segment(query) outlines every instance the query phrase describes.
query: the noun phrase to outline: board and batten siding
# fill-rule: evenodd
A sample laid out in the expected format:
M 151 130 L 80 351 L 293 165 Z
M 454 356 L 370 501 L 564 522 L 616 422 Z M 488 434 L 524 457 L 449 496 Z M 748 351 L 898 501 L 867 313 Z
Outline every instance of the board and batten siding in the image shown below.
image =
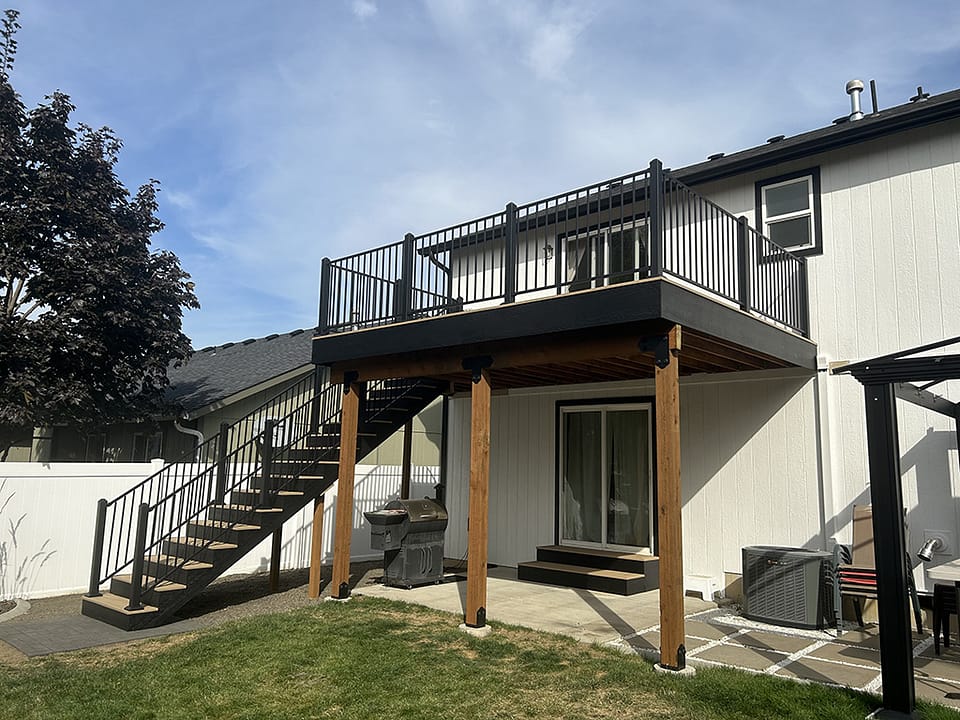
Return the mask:
M 781 165 L 696 189 L 718 204 L 755 224 L 755 182 L 812 167 L 820 167 L 823 253 L 808 258 L 811 337 L 817 344 L 822 368 L 831 362 L 860 360 L 960 335 L 960 120 L 952 120 Z M 960 557 L 960 506 L 955 499 L 960 481 L 952 421 L 902 402 L 898 404 L 904 496 L 912 551 L 923 541 L 924 531 L 946 531 L 953 536 L 949 556 Z M 828 513 L 828 536 L 851 543 L 852 504 L 869 503 L 869 491 L 862 386 L 850 376 L 822 374 L 820 412 Z M 951 382 L 932 389 L 955 401 L 960 400 L 960 383 Z M 916 576 L 921 587 L 927 585 L 919 567 Z
M 808 374 L 780 378 L 767 373 L 745 373 L 681 379 L 681 471 L 682 475 L 685 573 L 719 576 L 724 572 L 740 572 L 740 546 L 751 544 L 780 544 L 819 547 L 822 541 L 819 498 L 816 468 L 814 382 Z M 556 518 L 556 402 L 654 396 L 652 381 L 633 382 L 557 387 L 510 392 L 493 397 L 490 472 L 490 562 L 510 566 L 535 558 L 537 546 L 554 543 Z M 456 397 L 451 401 L 450 446 L 448 462 L 448 505 L 450 516 L 446 554 L 457 559 L 465 553 L 468 498 L 470 397 Z

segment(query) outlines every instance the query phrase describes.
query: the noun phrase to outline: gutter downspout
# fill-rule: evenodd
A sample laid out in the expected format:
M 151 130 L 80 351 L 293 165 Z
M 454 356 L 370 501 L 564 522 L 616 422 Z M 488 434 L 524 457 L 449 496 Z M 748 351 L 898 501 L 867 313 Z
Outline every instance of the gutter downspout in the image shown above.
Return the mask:
M 173 423 L 175 429 L 181 433 L 193 436 L 197 439 L 197 445 L 195 450 L 199 450 L 199 447 L 205 442 L 203 432 L 190 428 L 186 428 L 180 425 L 180 419 L 175 419 Z

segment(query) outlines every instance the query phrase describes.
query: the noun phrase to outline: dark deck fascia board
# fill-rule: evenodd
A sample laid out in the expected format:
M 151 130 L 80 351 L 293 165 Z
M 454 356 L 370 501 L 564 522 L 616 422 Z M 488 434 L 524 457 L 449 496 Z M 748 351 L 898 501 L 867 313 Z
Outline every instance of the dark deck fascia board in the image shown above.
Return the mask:
M 399 324 L 315 337 L 313 349 L 314 363 L 333 366 L 408 353 L 425 353 L 453 347 L 474 347 L 501 341 L 574 332 L 584 332 L 625 325 L 647 324 L 649 331 L 675 323 L 756 350 L 802 368 L 815 369 L 816 345 L 808 340 L 665 280 L 647 280 L 634 283 Z
M 635 322 L 660 320 L 660 281 L 648 280 L 615 287 L 563 295 L 403 323 L 388 325 L 346 333 L 333 333 L 315 338 L 313 350 L 314 363 L 331 365 L 378 356 L 437 350 L 454 346 L 464 346 Z
M 671 171 L 672 175 L 686 184 L 693 186 L 826 152 L 862 142 L 960 117 L 960 90 L 955 90 L 913 103 L 908 103 L 867 115 L 861 119 L 828 126 L 779 141 L 741 151 L 719 159 L 699 163 Z
M 717 337 L 780 359 L 798 367 L 815 370 L 817 347 L 815 343 L 737 309 L 704 297 L 698 293 L 669 282 L 664 282 L 661 299 L 664 320 Z

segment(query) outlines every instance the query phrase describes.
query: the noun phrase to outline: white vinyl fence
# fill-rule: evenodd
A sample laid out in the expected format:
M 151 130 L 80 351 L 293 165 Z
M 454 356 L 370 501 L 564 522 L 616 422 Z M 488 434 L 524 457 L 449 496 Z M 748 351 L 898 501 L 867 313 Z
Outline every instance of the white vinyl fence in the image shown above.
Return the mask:
M 101 498 L 113 498 L 164 466 L 161 460 L 150 463 L 0 463 L 0 600 L 18 598 L 26 599 L 85 592 L 88 587 L 97 501 Z M 351 543 L 351 556 L 356 560 L 379 558 L 381 553 L 370 549 L 369 531 L 362 512 L 378 509 L 389 500 L 399 497 L 401 467 L 359 465 L 356 469 L 354 528 Z M 309 567 L 313 511 L 310 503 L 284 525 L 281 564 L 282 570 Z M 269 565 L 271 542 L 269 537 L 229 569 L 228 574 L 265 571 Z M 326 494 L 323 531 L 324 564 L 331 561 L 337 488 L 335 484 Z M 411 497 L 433 496 L 433 487 L 438 481 L 438 467 L 414 467 L 411 481 Z

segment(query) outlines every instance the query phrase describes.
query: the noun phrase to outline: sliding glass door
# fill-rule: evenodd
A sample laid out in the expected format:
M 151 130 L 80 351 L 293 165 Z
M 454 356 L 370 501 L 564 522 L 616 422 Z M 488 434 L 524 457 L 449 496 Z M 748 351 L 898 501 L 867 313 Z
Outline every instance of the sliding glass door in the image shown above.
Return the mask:
M 652 491 L 651 408 L 649 404 L 611 404 L 561 408 L 561 543 L 649 552 L 653 545 Z

